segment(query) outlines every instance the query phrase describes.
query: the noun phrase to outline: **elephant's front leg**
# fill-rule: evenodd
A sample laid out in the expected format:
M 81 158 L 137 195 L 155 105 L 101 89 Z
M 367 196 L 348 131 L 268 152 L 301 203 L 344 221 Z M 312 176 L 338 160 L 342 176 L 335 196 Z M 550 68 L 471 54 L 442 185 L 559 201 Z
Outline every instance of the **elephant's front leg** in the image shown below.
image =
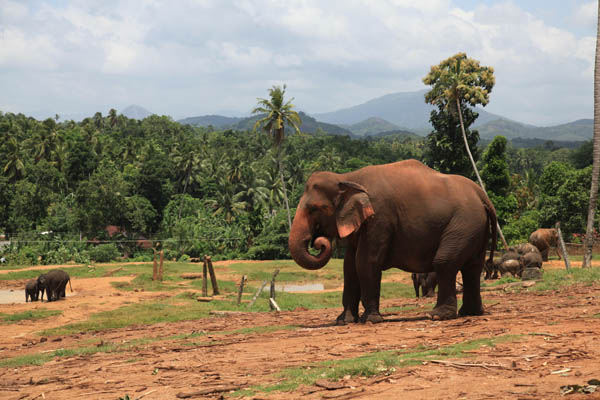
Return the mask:
M 343 296 L 342 300 L 344 309 L 342 313 L 337 317 L 336 322 L 337 325 L 344 325 L 348 323 L 353 323 L 358 322 L 358 310 L 360 299 L 360 284 L 356 269 L 356 248 L 349 246 L 346 251 L 344 261 L 344 283 Z
M 388 245 L 386 240 L 372 240 L 368 243 L 366 239 L 367 235 L 363 235 L 360 240 L 357 255 L 357 273 L 360 283 L 361 301 L 365 310 L 360 319 L 361 322 L 369 322 L 376 323 L 383 322 L 383 318 L 379 311 L 382 269 L 387 253 Z

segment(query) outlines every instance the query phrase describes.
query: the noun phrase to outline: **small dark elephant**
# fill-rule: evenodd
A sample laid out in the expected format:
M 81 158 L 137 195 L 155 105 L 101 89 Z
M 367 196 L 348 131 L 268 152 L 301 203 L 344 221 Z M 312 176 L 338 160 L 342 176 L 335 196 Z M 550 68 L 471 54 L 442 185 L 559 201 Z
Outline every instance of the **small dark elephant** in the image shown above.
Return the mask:
M 430 314 L 433 319 L 448 319 L 457 317 L 456 277 L 459 270 L 463 278 L 463 303 L 458 315 L 482 315 L 483 311 L 480 289 L 480 276 L 483 269 L 487 247 L 491 238 L 490 260 L 496 247 L 497 221 L 495 209 L 484 191 L 472 181 L 462 176 L 441 174 L 413 159 L 389 164 L 370 166 L 349 173 L 315 172 L 309 177 L 298 205 L 289 236 L 289 248 L 291 256 L 303 269 L 316 270 L 326 265 L 332 256 L 332 241 L 341 238 L 348 238 L 344 261 L 344 286 L 342 300 L 344 309 L 335 322 L 341 324 L 359 321 L 359 307 L 361 301 L 364 309 L 360 322 L 383 322 L 379 311 L 382 271 L 395 267 L 414 273 L 436 272 L 438 288 L 437 302 Z M 314 256 L 309 250 L 310 245 L 320 252 Z
M 429 273 L 412 273 L 411 276 L 413 284 L 415 291 L 416 297 L 419 298 L 419 288 L 421 291 L 422 297 L 434 297 L 435 293 L 435 289 L 437 285 L 436 272 L 431 272 Z
M 523 266 L 523 269 L 530 268 L 542 268 L 543 260 L 541 255 L 538 250 L 538 252 L 529 252 L 525 254 L 521 257 L 521 261 Z
M 485 275 L 484 278 L 485 280 L 492 279 L 498 279 L 499 272 L 498 270 L 498 266 L 501 262 L 498 260 L 489 259 L 485 261 L 484 268 Z
M 38 283 L 36 279 L 32 279 L 27 282 L 25 287 L 26 301 L 26 302 L 31 301 L 38 301 L 39 297 L 39 293 L 40 291 L 38 287 Z M 42 298 L 43 296 L 43 290 L 42 292 Z
M 535 231 L 531 234 L 529 238 L 529 242 L 538 248 L 542 256 L 543 261 L 548 261 L 548 257 L 550 248 L 554 247 L 557 255 L 560 260 L 561 255 L 557 247 L 558 239 L 558 234 L 557 230 L 553 228 L 547 229 L 539 229 Z
M 47 301 L 54 301 L 66 296 L 65 289 L 68 282 L 72 293 L 73 291 L 68 273 L 59 269 L 55 269 L 39 276 L 37 280 L 38 286 L 41 289 L 46 291 Z M 41 298 L 43 301 L 43 292 Z

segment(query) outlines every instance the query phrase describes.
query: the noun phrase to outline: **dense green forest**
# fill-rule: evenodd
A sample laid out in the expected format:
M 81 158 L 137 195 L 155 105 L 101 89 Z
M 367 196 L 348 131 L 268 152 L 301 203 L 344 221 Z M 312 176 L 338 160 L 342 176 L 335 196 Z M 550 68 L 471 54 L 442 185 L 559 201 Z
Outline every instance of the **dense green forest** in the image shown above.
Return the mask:
M 80 122 L 57 122 L 58 118 L 39 121 L 21 114 L 0 113 L 0 230 L 12 243 L 0 251 L 10 264 L 105 261 L 125 255 L 135 259 L 149 259 L 154 251 L 138 247 L 135 240 L 147 238 L 165 251 L 169 259 L 193 257 L 209 254 L 216 258 L 244 258 L 267 259 L 286 258 L 288 223 L 284 206 L 276 153 L 270 138 L 262 132 L 249 130 L 219 130 L 182 125 L 165 116 L 150 116 L 141 121 L 127 118 L 111 110 L 106 117 L 99 113 Z M 584 231 L 591 176 L 591 142 L 574 149 L 556 147 L 548 143 L 531 148 L 516 148 L 499 135 L 483 149 L 476 131 L 471 131 L 469 139 L 507 240 L 511 243 L 524 242 L 533 230 L 561 222 L 568 241 L 578 241 Z M 462 142 L 456 147 L 432 133 L 426 138 L 412 138 L 398 134 L 361 140 L 319 131 L 315 134 L 288 132 L 283 143 L 283 173 L 291 208 L 297 204 L 308 176 L 315 170 L 346 172 L 366 166 L 414 158 L 445 172 L 453 172 L 451 165 L 457 165 L 460 173 L 471 177 L 469 168 L 450 158 L 464 158 Z M 110 225 L 121 227 L 121 231 L 110 236 L 105 229 Z M 443 118 L 441 108 L 432 118 Z

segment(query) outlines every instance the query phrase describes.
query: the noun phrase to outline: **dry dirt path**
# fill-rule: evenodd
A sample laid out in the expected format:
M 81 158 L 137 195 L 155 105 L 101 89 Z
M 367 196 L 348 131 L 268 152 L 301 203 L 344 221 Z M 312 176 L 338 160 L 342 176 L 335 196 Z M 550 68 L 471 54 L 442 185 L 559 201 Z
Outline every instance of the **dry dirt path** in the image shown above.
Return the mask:
M 561 385 L 582 384 L 593 378 L 600 379 L 600 281 L 591 286 L 577 285 L 551 292 L 483 292 L 488 311 L 484 316 L 464 318 L 448 321 L 431 321 L 423 318 L 430 305 L 421 300 L 399 299 L 382 302 L 382 308 L 409 306 L 413 310 L 385 314 L 386 322 L 381 324 L 334 326 L 332 322 L 340 309 L 270 313 L 236 313 L 194 321 L 158 324 L 48 338 L 45 342 L 35 333 L 41 330 L 88 318 L 92 313 L 116 308 L 127 303 L 172 295 L 154 292 L 118 292 L 109 283 L 132 277 L 107 277 L 103 278 L 78 279 L 74 294 L 65 301 L 36 304 L 32 307 L 59 308 L 64 312 L 61 316 L 1 326 L 0 359 L 78 347 L 111 343 L 121 346 L 120 351 L 56 358 L 43 365 L 0 369 L 0 399 L 44 399 L 82 398 L 114 400 L 127 394 L 133 399 L 143 396 L 147 399 L 204 398 L 217 399 L 231 389 L 273 385 L 286 379 L 277 374 L 289 367 L 308 367 L 322 361 L 343 360 L 379 351 L 406 351 L 418 348 L 437 349 L 471 340 L 516 335 L 509 341 L 492 347 L 484 346 L 471 350 L 467 359 L 441 358 L 445 363 L 430 362 L 389 370 L 371 378 L 349 377 L 328 385 L 331 390 L 315 385 L 301 386 L 291 392 L 258 392 L 253 399 L 421 399 L 425 398 L 446 399 L 559 399 Z M 29 309 L 31 304 L 14 304 L 3 308 L 3 313 Z M 569 395 L 566 399 L 594 399 L 599 395 Z M 546 268 L 564 268 L 551 262 Z M 251 332 L 247 328 L 262 328 Z

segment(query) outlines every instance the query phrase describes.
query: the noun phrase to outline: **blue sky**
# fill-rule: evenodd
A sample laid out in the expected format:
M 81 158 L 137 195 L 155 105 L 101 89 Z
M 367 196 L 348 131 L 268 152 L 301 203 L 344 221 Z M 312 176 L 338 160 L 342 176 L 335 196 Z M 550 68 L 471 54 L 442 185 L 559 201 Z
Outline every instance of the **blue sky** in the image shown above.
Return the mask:
M 570 0 L 495 1 L 455 0 L 185 0 L 175 2 L 124 0 L 34 1 L 0 0 L 0 111 L 20 112 L 40 118 L 50 116 L 77 117 L 138 104 L 153 112 L 178 118 L 207 114 L 240 115 L 250 112 L 258 97 L 266 97 L 269 86 L 285 83 L 298 109 L 311 113 L 327 112 L 359 104 L 384 94 L 425 89 L 421 81 L 431 66 L 460 51 L 495 69 L 496 83 L 487 110 L 515 120 L 536 125 L 551 125 L 593 116 L 593 67 L 596 36 L 597 2 Z

